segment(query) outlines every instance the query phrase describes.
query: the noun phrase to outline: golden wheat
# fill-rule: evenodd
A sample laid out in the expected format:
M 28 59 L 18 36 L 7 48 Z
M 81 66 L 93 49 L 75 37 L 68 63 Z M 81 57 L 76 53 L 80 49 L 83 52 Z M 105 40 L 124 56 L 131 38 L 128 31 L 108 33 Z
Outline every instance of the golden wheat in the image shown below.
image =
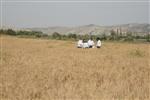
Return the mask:
M 149 49 L 150 45 L 142 43 L 122 43 L 112 42 L 114 43 L 107 42 L 103 42 L 102 48 L 98 49 L 97 48 L 91 49 L 79 49 L 74 46 L 76 46 L 75 42 L 67 41 L 50 40 L 32 39 L 26 39 L 7 36 L 2 36 L 2 46 L 1 57 L 2 63 L 0 67 L 0 99 L 3 100 L 149 100 L 150 98 L 150 66 L 149 61 L 150 57 L 148 48 Z

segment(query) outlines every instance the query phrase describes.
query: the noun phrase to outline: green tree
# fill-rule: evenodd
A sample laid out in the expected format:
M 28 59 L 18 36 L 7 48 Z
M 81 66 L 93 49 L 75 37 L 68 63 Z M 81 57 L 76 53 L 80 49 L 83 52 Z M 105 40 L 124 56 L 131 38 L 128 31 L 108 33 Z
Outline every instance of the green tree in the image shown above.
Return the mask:
M 75 39 L 77 39 L 77 35 L 75 34 L 70 33 L 69 35 L 68 33 L 68 38 L 73 39 L 77 40 Z
M 102 40 L 107 40 L 107 37 L 105 33 L 101 35 L 100 38 Z
M 146 37 L 147 42 L 150 42 L 150 33 L 148 33 Z
M 111 37 L 110 38 L 111 40 L 115 40 L 116 38 L 116 32 L 113 30 L 111 30 L 110 33 Z
M 6 34 L 5 30 L 1 29 L 0 30 L 0 34 Z
M 6 34 L 11 35 L 17 35 L 15 31 L 11 29 L 8 29 L 6 32 Z
M 57 39 L 61 39 L 61 35 L 57 32 L 55 32 L 52 34 L 52 38 Z
M 125 41 L 133 41 L 134 39 L 131 32 L 128 32 L 126 36 Z

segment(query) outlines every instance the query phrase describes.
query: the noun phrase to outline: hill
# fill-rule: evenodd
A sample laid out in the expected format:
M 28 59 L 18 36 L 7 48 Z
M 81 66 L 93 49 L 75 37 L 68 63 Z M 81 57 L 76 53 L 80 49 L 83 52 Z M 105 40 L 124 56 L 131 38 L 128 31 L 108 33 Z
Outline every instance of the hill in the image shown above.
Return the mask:
M 81 34 L 89 34 L 91 32 L 94 34 L 92 35 L 103 34 L 109 35 L 111 30 L 113 30 L 121 32 L 125 34 L 125 33 L 130 32 L 135 33 L 139 35 L 144 35 L 148 33 L 149 31 L 150 33 L 150 24 L 141 24 L 133 23 L 131 24 L 126 24 L 118 25 L 106 26 L 102 26 L 91 24 L 82 26 L 74 27 L 63 27 L 57 26 L 53 27 L 41 28 L 26 28 L 26 30 L 38 31 L 42 31 L 42 32 L 50 35 L 51 34 L 55 32 L 57 32 L 61 34 L 67 34 L 72 33 L 79 34 L 83 35 Z

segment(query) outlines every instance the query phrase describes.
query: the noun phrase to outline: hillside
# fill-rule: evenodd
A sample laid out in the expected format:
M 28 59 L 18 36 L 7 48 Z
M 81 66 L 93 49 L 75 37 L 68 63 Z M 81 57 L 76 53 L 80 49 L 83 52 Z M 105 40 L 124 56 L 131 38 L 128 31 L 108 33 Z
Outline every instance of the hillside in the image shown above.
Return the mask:
M 54 27 L 40 28 L 27 28 L 27 30 L 38 31 L 42 31 L 42 32 L 50 35 L 51 34 L 55 32 L 57 32 L 61 34 L 67 34 L 71 33 L 80 34 L 89 34 L 91 32 L 96 35 L 97 34 L 109 34 L 112 29 L 116 31 L 118 31 L 116 30 L 123 32 L 121 33 L 133 32 L 131 33 L 136 33 L 140 35 L 143 35 L 147 33 L 148 32 L 150 32 L 150 24 L 138 24 L 135 23 L 131 24 L 124 24 L 120 25 L 106 26 L 102 26 L 91 24 L 82 26 L 74 27 L 62 27 L 58 26 Z

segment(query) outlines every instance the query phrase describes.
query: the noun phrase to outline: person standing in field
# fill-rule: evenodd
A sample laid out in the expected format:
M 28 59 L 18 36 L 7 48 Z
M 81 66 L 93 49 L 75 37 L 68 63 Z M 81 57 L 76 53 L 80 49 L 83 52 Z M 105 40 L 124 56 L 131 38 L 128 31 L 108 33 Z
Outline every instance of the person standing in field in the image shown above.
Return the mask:
M 88 42 L 84 39 L 83 42 L 83 48 L 89 48 Z
M 101 47 L 101 43 L 100 38 L 97 38 L 97 42 L 96 47 L 99 48 Z
M 80 39 L 77 44 L 78 49 L 79 48 L 82 48 L 83 46 L 83 40 Z
M 88 40 L 89 49 L 90 48 L 94 48 L 94 44 L 95 44 L 92 38 Z

